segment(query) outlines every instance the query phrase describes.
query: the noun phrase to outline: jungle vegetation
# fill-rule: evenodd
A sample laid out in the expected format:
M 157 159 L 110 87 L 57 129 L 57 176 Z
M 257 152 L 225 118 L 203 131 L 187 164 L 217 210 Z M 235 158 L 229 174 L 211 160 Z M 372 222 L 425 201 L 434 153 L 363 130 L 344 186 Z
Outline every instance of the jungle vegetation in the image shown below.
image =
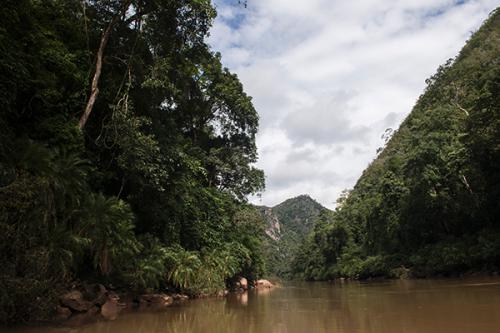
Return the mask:
M 252 166 L 257 158 L 255 140 L 259 117 L 237 76 L 222 66 L 220 54 L 213 52 L 205 41 L 216 13 L 209 0 L 6 0 L 0 13 L 0 204 L 0 322 L 32 321 L 50 317 L 59 293 L 75 280 L 97 281 L 120 288 L 139 291 L 171 288 L 192 294 L 210 293 L 223 288 L 228 280 L 238 275 L 254 278 L 263 274 L 264 264 L 261 245 L 264 225 L 259 213 L 245 201 L 246 196 L 264 189 L 264 173 Z
M 453 275 L 471 271 L 496 272 L 500 266 L 500 10 L 496 9 L 480 29 L 472 35 L 457 57 L 446 62 L 427 81 L 427 87 L 418 100 L 412 111 L 376 158 L 364 172 L 352 190 L 344 192 L 337 202 L 336 211 L 322 213 L 304 243 L 294 263 L 295 274 L 311 280 L 332 279 L 338 277 L 358 278 L 411 276 Z
M 447 275 L 471 271 L 495 271 L 500 269 L 500 17 L 500 10 L 496 10 L 479 30 L 473 34 L 459 55 L 439 68 L 416 103 L 414 109 L 351 190 L 344 192 L 333 211 L 292 201 L 275 211 L 284 222 L 290 251 L 284 251 L 292 265 L 280 260 L 264 238 L 265 225 L 260 211 L 246 202 L 246 196 L 264 190 L 264 172 L 253 166 L 257 159 L 255 139 L 260 119 L 237 76 L 221 65 L 221 56 L 205 43 L 216 12 L 209 0 L 5 0 L 0 15 L 0 249 L 0 322 L 34 321 L 49 318 L 60 294 L 76 281 L 99 282 L 132 291 L 176 290 L 191 294 L 212 293 L 224 288 L 233 277 L 244 276 L 251 280 L 266 274 L 266 257 L 275 273 L 315 280 L 349 277 L 354 278 Z M 316 223 L 304 216 L 313 214 Z

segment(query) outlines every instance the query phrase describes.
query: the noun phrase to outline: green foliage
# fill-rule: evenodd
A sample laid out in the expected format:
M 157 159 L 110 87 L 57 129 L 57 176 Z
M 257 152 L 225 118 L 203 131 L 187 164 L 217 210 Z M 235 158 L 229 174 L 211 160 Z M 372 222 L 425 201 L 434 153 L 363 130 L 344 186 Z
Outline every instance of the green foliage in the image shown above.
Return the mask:
M 263 207 L 259 207 L 262 215 L 266 220 L 268 234 L 275 235 L 272 237 L 267 237 L 264 246 L 264 251 L 266 255 L 267 269 L 268 275 L 291 279 L 296 275 L 300 275 L 303 270 L 296 265 L 301 265 L 295 256 L 300 255 L 299 247 L 304 243 L 306 236 L 312 229 L 315 221 L 329 211 L 307 195 L 302 195 L 297 197 L 289 199 L 278 205 L 271 208 Z M 280 232 L 276 234 L 275 223 L 279 224 Z
M 411 113 L 394 134 L 380 154 L 365 171 L 351 191 L 343 193 L 336 211 L 325 220 L 319 220 L 302 248 L 295 266 L 306 279 L 327 279 L 340 276 L 359 278 L 382 276 L 406 275 L 407 267 L 414 276 L 446 275 L 462 273 L 471 270 L 496 270 L 500 267 L 498 240 L 499 229 L 498 220 L 500 196 L 499 185 L 500 102 L 498 93 L 500 85 L 500 45 L 498 41 L 500 34 L 500 12 L 498 8 L 471 38 L 458 56 L 439 68 L 436 74 L 427 81 L 428 86 Z
M 158 289 L 166 282 L 165 279 L 166 272 L 165 263 L 168 257 L 168 251 L 158 239 L 153 236 L 146 234 L 139 239 L 140 251 L 131 261 L 129 256 L 129 263 L 124 265 L 125 269 L 123 271 L 122 280 L 133 290 L 137 290 Z
M 91 194 L 84 205 L 85 209 L 82 219 L 84 223 L 82 227 L 81 232 L 90 240 L 90 248 L 93 258 L 94 266 L 99 269 L 100 273 L 108 277 L 112 271 L 114 266 L 120 267 L 120 264 L 124 263 L 139 252 L 139 244 L 136 239 L 133 230 L 134 226 L 133 221 L 133 214 L 130 208 L 124 201 L 114 198 L 107 198 L 101 194 Z
M 1 253 L 0 262 L 4 268 L 0 274 L 2 306 L 1 321 L 33 320 L 40 319 L 48 315 L 53 309 L 53 302 L 57 297 L 57 286 L 66 283 L 72 276 L 79 258 L 89 242 L 73 229 L 81 197 L 85 190 L 85 184 L 79 177 L 85 177 L 88 170 L 88 164 L 75 154 L 58 152 L 47 148 L 28 140 L 20 140 L 17 144 L 19 149 L 8 162 L 6 185 L 0 188 L 0 229 Z
M 120 10 L 121 1 L 81 1 L 24 0 L 4 3 L 0 15 L 0 186 L 0 263 L 4 269 L 0 274 L 0 322 L 46 319 L 53 310 L 57 294 L 75 279 L 92 279 L 139 291 L 177 287 L 193 293 L 209 293 L 225 287 L 225 281 L 240 274 L 253 278 L 260 276 L 264 269 L 261 245 L 262 222 L 245 202 L 246 196 L 264 188 L 264 173 L 252 166 L 257 159 L 255 137 L 258 127 L 258 115 L 237 77 L 221 65 L 221 56 L 210 49 L 205 40 L 216 13 L 209 0 L 156 1 L 132 0 L 130 11 L 118 17 L 105 50 L 97 100 L 83 132 L 76 126 L 88 98 L 95 57 L 104 29 Z
M 212 294 L 225 288 L 226 280 L 234 277 L 237 273 L 241 273 L 245 266 L 251 263 L 251 254 L 249 250 L 239 243 L 227 243 L 224 247 L 216 248 L 200 252 L 191 251 L 187 251 L 179 247 L 167 249 L 166 262 L 167 280 L 183 291 L 194 295 L 203 294 Z
M 167 274 L 167 279 L 174 285 L 180 288 L 185 289 L 195 285 L 198 273 L 202 265 L 201 260 L 197 252 L 191 251 L 187 251 L 180 247 L 172 248 L 167 252 L 166 263 L 168 273 Z

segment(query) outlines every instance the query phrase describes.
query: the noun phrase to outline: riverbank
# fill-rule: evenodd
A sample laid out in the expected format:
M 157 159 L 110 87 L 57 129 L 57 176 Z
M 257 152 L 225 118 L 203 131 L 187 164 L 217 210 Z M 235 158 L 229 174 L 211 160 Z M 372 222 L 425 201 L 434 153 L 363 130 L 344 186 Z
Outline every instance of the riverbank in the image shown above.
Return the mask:
M 453 272 L 446 274 L 425 275 L 416 273 L 410 269 L 405 268 L 401 268 L 398 274 L 387 276 L 373 276 L 364 278 L 348 277 L 340 277 L 332 279 L 318 280 L 294 280 L 296 281 L 319 282 L 337 283 L 356 282 L 381 282 L 386 281 L 409 280 L 421 281 L 430 280 L 440 280 L 469 279 L 479 279 L 500 278 L 500 273 L 496 271 L 479 271 L 457 272 Z
M 76 327 L 59 326 L 25 327 L 14 329 L 0 329 L 0 333 L 151 333 L 170 332 L 197 333 L 201 332 L 234 333 L 261 333 L 276 332 L 299 333 L 308 332 L 327 333 L 401 333 L 444 333 L 469 332 L 496 333 L 500 324 L 500 317 L 490 315 L 500 310 L 500 277 L 469 277 L 460 279 L 391 280 L 366 282 L 357 281 L 341 284 L 333 284 L 321 282 L 285 282 L 282 287 L 269 290 L 251 289 L 244 293 L 229 293 L 226 297 L 198 299 L 173 304 L 163 309 L 143 308 L 139 310 L 124 310 L 116 320 L 104 320 Z
M 56 306 L 54 315 L 49 321 L 55 323 L 64 323 L 73 326 L 100 320 L 115 320 L 121 312 L 125 310 L 145 308 L 161 308 L 169 306 L 176 302 L 182 302 L 186 301 L 190 298 L 188 295 L 179 293 L 136 293 L 124 290 L 115 290 L 98 283 L 93 284 L 83 283 L 79 285 L 75 285 L 68 291 L 60 296 Z
M 252 289 L 270 289 L 276 287 L 276 284 L 264 279 L 249 282 L 244 278 L 239 278 L 232 284 L 230 289 L 221 290 L 211 294 L 205 293 L 201 293 L 194 295 L 189 295 L 184 293 L 172 292 L 139 293 L 126 290 L 117 290 L 111 286 L 106 287 L 102 284 L 98 283 L 76 283 L 66 292 L 62 294 L 58 299 L 58 304 L 54 306 L 54 315 L 46 321 L 40 322 L 42 324 L 62 324 L 66 326 L 79 326 L 103 320 L 115 320 L 121 313 L 130 311 L 152 309 L 159 310 L 176 304 L 185 302 L 191 299 L 210 298 L 222 298 L 227 296 L 231 292 L 235 294 L 240 294 Z

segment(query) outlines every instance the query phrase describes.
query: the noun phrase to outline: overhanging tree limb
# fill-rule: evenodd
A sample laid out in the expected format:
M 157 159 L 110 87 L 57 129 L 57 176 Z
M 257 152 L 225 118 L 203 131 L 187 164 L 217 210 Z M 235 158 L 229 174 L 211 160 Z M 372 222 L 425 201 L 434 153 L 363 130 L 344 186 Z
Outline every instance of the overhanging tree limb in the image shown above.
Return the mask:
M 104 51 L 109 40 L 112 31 L 115 26 L 118 22 L 122 16 L 124 16 L 130 6 L 132 0 L 124 0 L 124 1 L 120 10 L 112 19 L 102 34 L 100 44 L 96 56 L 95 72 L 92 81 L 91 89 L 91 93 L 87 102 L 84 112 L 81 117 L 79 121 L 79 128 L 83 129 L 91 113 L 97 97 L 99 93 L 99 89 L 98 86 L 100 77 L 102 70 L 102 63 Z

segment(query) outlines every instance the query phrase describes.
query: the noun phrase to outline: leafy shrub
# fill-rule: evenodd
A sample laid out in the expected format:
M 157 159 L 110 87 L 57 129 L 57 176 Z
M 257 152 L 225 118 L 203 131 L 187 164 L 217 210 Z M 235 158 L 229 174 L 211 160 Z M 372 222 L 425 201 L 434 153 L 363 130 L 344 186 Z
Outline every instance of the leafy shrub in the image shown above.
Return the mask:
M 379 277 L 388 276 L 390 270 L 386 262 L 386 258 L 380 254 L 376 256 L 370 256 L 366 258 L 363 262 L 361 266 L 361 271 L 359 274 L 359 278 Z
M 146 234 L 139 239 L 139 253 L 134 259 L 130 260 L 130 264 L 126 267 L 122 278 L 127 285 L 134 290 L 140 291 L 145 290 L 157 289 L 166 284 L 166 265 L 165 265 L 168 255 L 168 251 L 156 237 Z
M 469 251 L 468 245 L 463 241 L 452 240 L 447 242 L 441 242 L 433 245 L 429 245 L 423 248 L 409 258 L 409 260 L 412 265 L 412 273 L 417 276 L 425 276 L 437 274 L 443 274 L 447 275 L 463 271 L 470 268 Z

